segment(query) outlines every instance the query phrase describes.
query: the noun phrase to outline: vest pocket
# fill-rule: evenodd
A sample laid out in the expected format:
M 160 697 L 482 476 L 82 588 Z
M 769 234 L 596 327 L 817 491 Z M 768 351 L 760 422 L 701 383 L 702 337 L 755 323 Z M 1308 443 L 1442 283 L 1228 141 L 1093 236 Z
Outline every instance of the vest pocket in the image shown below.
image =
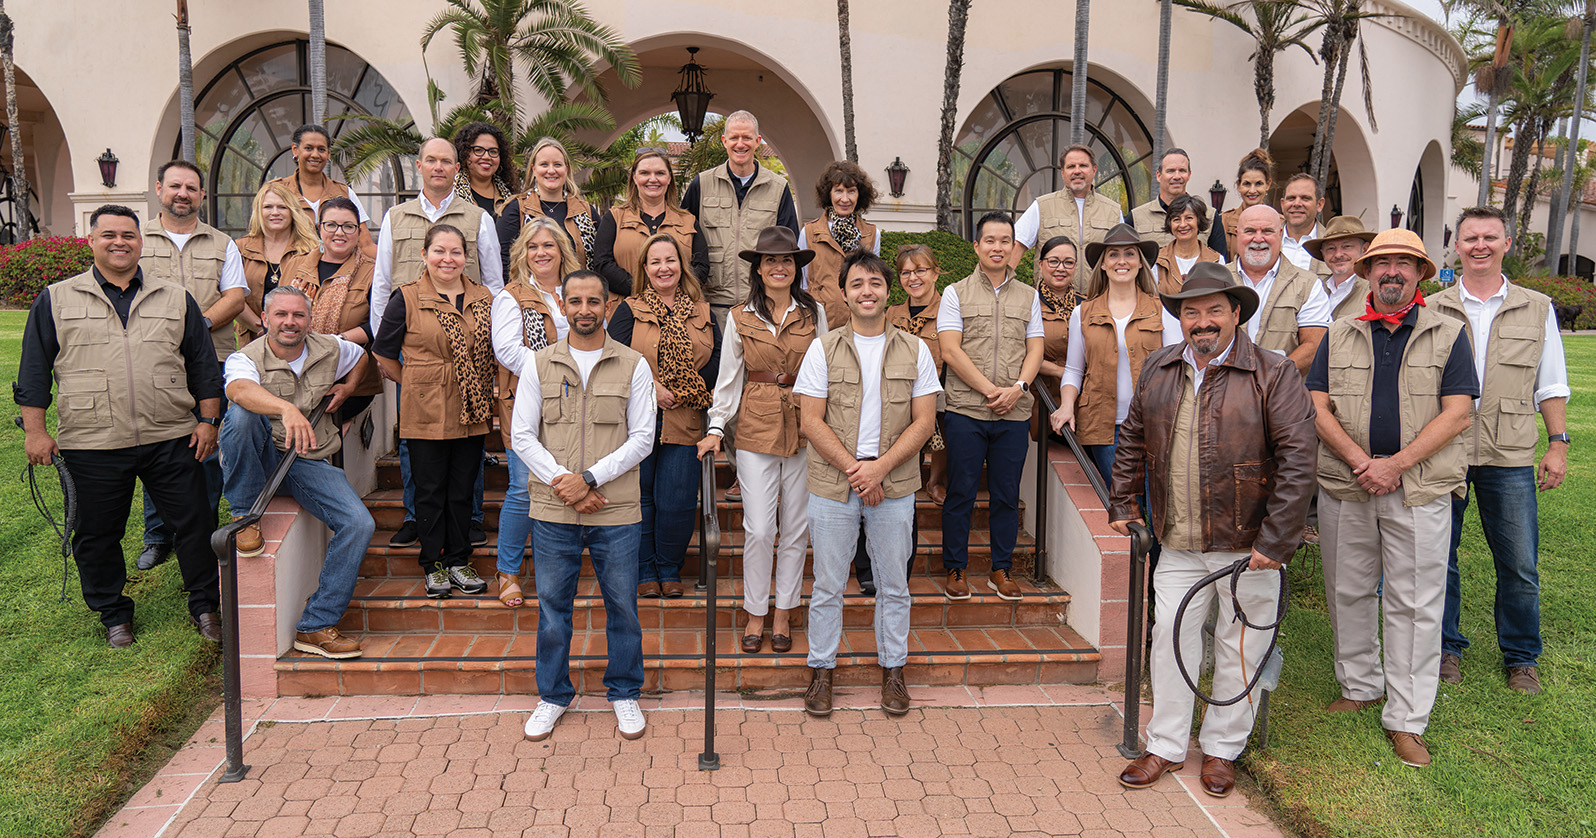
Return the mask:
M 594 425 L 607 425 L 618 424 L 626 421 L 627 401 L 630 395 L 630 375 L 626 380 L 613 382 L 591 382 L 589 395 L 590 405 L 586 419 Z
M 1409 385 L 1409 393 L 1414 396 L 1436 396 L 1439 392 L 1439 387 L 1445 359 L 1414 359 L 1410 357 L 1406 372 Z
M 1366 397 L 1368 388 L 1372 385 L 1370 370 L 1372 363 L 1370 359 L 1346 353 L 1337 360 L 1335 353 L 1331 353 L 1332 361 L 1328 370 L 1328 379 L 1329 391 L 1332 396 L 1357 394 Z
M 189 392 L 186 374 L 173 372 L 152 375 L 152 382 L 156 396 L 155 410 L 147 414 L 157 419 L 166 419 L 188 413 L 195 405 L 194 396 Z
M 1536 409 L 1531 399 L 1516 399 L 1502 398 L 1498 404 L 1498 414 L 1495 432 L 1495 441 L 1498 448 L 1518 448 L 1517 441 L 1529 441 L 1528 447 L 1533 448 L 1537 439 L 1535 417 Z
M 82 370 L 58 374 L 58 411 L 59 425 L 64 428 L 83 427 L 107 427 L 112 424 L 106 375 L 103 370 Z
M 1490 353 L 1493 359 L 1504 365 L 1519 367 L 1536 368 L 1539 363 L 1543 334 L 1541 328 L 1529 328 L 1518 326 L 1501 326 L 1491 342 Z
M 89 308 L 85 306 L 62 306 L 60 316 L 64 330 L 70 330 L 70 342 L 74 344 L 106 344 L 110 338 L 106 323 L 110 313 L 102 308 Z
M 569 390 L 568 383 L 563 378 L 559 380 L 546 380 L 540 381 L 540 385 L 542 400 L 542 413 L 541 420 L 543 424 L 558 423 L 563 417 L 563 394 Z

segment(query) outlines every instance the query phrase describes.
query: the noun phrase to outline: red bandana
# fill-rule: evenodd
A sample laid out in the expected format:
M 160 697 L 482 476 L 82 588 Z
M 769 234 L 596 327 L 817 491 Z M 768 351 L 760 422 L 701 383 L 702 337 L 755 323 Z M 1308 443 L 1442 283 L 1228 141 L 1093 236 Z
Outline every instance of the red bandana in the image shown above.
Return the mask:
M 1373 291 L 1366 300 L 1366 313 L 1356 319 L 1363 321 L 1381 321 L 1394 325 L 1400 325 L 1405 318 L 1415 306 L 1426 306 L 1422 292 L 1416 289 L 1414 299 L 1408 304 L 1395 312 L 1387 313 L 1380 313 L 1373 307 Z

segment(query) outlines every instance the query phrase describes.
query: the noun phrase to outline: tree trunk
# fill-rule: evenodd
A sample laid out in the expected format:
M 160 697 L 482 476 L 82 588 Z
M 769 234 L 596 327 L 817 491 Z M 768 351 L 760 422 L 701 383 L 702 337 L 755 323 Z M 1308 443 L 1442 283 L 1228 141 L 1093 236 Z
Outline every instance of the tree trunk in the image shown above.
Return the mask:
M 1576 88 L 1573 113 L 1565 153 L 1562 183 L 1558 194 L 1559 198 L 1553 208 L 1553 222 L 1547 233 L 1547 254 L 1553 270 L 1557 269 L 1557 255 L 1561 253 L 1562 237 L 1566 208 L 1570 206 L 1570 199 L 1573 193 L 1577 151 L 1582 120 L 1593 31 L 1596 26 L 1596 0 L 1586 0 L 1583 18 L 1583 36 L 1580 59 L 1576 76 Z M 1572 201 L 1576 218 L 1580 202 Z M 1571 268 L 1575 265 L 1571 259 Z
M 1269 145 L 1270 133 L 1270 115 L 1275 97 L 1273 71 L 1275 52 L 1260 47 L 1255 62 L 1255 94 L 1259 107 L 1260 129 L 1259 147 L 1267 149 Z
M 1322 163 L 1329 153 L 1328 136 L 1331 130 L 1331 116 L 1340 102 L 1337 93 L 1337 71 L 1345 72 L 1339 56 L 1351 45 L 1343 41 L 1344 30 L 1339 21 L 1332 19 L 1325 25 L 1320 55 L 1323 66 L 1322 92 L 1316 131 L 1307 171 L 1323 184 L 1319 174 L 1321 168 L 1329 168 Z
M 1335 83 L 1332 94 L 1332 106 L 1329 110 L 1327 121 L 1321 124 L 1321 130 L 1324 135 L 1324 142 L 1318 168 L 1310 170 L 1322 188 L 1328 185 L 1329 174 L 1334 155 L 1333 146 L 1339 112 L 1339 105 L 1344 92 L 1344 86 L 1355 38 L 1345 41 L 1338 57 L 1338 65 Z
M 1491 88 L 1488 94 L 1486 131 L 1482 153 L 1481 180 L 1478 193 L 1477 206 L 1489 206 L 1492 187 L 1491 168 L 1496 133 L 1499 92 L 1503 82 L 1502 68 L 1493 63 L 1494 70 Z M 1499 17 L 1496 54 L 1498 60 L 1505 58 L 1505 42 L 1510 36 L 1508 19 L 1504 16 Z
M 17 225 L 14 235 L 16 241 L 30 239 L 32 235 L 32 218 L 29 199 L 30 189 L 25 172 L 21 133 L 21 125 L 16 93 L 14 59 L 14 23 L 4 9 L 4 2 L 0 0 L 0 59 L 3 63 L 6 104 L 6 118 L 9 129 L 12 158 L 13 221 Z
M 1169 54 L 1170 50 L 1172 5 L 1171 0 L 1160 0 L 1160 23 L 1156 85 L 1155 122 L 1153 133 L 1153 159 L 1155 171 L 1160 168 L 1165 147 L 1167 94 L 1169 77 Z
M 1543 146 L 1545 137 L 1550 132 L 1550 123 L 1543 123 L 1535 133 L 1535 145 L 1537 149 L 1534 155 L 1534 163 L 1525 191 L 1516 229 L 1528 232 L 1531 215 L 1538 201 L 1538 192 L 1540 185 L 1540 178 L 1545 156 L 1539 151 Z M 1514 248 L 1520 248 L 1519 240 L 1515 239 Z
M 1547 268 L 1554 270 L 1558 249 L 1562 223 L 1565 219 L 1566 197 L 1562 188 L 1562 177 L 1552 185 L 1547 214 L 1548 224 L 1545 242 L 1545 256 Z M 1572 158 L 1567 141 L 1567 135 L 1570 119 L 1562 118 L 1557 120 L 1558 132 L 1554 164 L 1559 171 L 1567 171 Z
M 855 130 L 854 97 L 852 72 L 849 0 L 837 0 L 837 15 L 838 21 L 843 113 L 845 134 L 845 154 L 847 159 L 856 163 L 858 159 Z
M 952 222 L 951 190 L 952 186 L 952 152 L 967 21 L 972 0 L 949 0 L 949 30 L 944 85 L 944 98 L 942 106 L 938 147 L 936 212 L 938 229 L 951 232 Z
M 190 42 L 190 31 L 187 0 L 177 0 L 177 25 L 179 49 L 179 87 L 181 159 L 196 163 L 195 138 L 194 94 Z
M 1088 52 L 1090 0 L 1076 0 L 1076 8 L 1074 42 L 1074 61 L 1072 67 L 1071 122 L 1070 145 L 1085 145 L 1087 141 L 1085 116 L 1086 108 L 1086 92 L 1089 73 Z
M 1570 228 L 1569 242 L 1567 251 L 1570 271 L 1570 275 L 1578 275 L 1578 244 L 1583 205 L 1583 194 L 1575 198 L 1572 211 L 1573 217 Z
M 1514 146 L 1510 167 L 1506 179 L 1506 185 L 1502 208 L 1512 228 L 1519 206 L 1518 202 L 1522 192 L 1522 187 L 1528 168 L 1529 156 L 1534 149 L 1533 130 L 1527 119 L 1523 119 L 1513 125 Z M 1517 237 L 1517 233 L 1515 229 L 1508 229 L 1509 235 Z M 1517 241 L 1513 248 L 1517 251 Z
M 308 66 L 311 88 L 311 107 L 310 122 L 316 124 L 324 124 L 327 113 L 327 71 L 325 43 L 325 11 L 324 0 L 309 0 L 309 25 Z

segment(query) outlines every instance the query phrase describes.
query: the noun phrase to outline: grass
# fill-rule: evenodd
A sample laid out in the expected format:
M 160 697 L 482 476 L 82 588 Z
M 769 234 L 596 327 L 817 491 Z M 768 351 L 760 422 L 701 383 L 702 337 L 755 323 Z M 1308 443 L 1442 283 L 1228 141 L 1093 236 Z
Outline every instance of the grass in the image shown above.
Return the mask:
M 66 601 L 61 601 L 62 563 L 57 536 L 34 510 L 23 474 L 26 463 L 21 432 L 9 420 L 17 411 L 11 406 L 0 431 L 0 587 L 6 603 L 0 610 L 0 836 L 48 837 L 90 835 L 216 704 L 220 653 L 200 639 L 187 623 L 186 600 L 175 561 L 146 572 L 131 571 L 127 592 L 136 602 L 137 643 L 128 650 L 109 650 L 97 617 L 82 602 L 75 567 L 68 576 Z M 0 311 L 0 380 L 15 380 L 26 311 Z M 131 558 L 141 543 L 142 519 L 136 501 L 123 551 Z M 47 497 L 58 497 L 52 468 L 38 472 Z
M 1281 687 L 1272 701 L 1270 748 L 1246 756 L 1247 767 L 1272 798 L 1284 826 L 1310 836 L 1596 836 L 1596 776 L 1586 761 L 1596 748 L 1596 572 L 1584 551 L 1596 537 L 1591 510 L 1596 509 L 1595 452 L 1588 440 L 1596 440 L 1596 336 L 1564 337 L 1573 394 L 1568 421 L 1576 442 L 1570 453 L 1569 477 L 1560 488 L 1539 495 L 1541 608 L 1544 651 L 1539 663 L 1544 694 L 1526 697 L 1507 690 L 1492 617 L 1495 571 L 1472 504 L 1460 548 L 1463 595 L 1462 629 L 1472 644 L 1464 656 L 1462 685 L 1442 685 L 1426 738 L 1435 761 L 1428 769 L 1409 769 L 1396 760 L 1381 731 L 1377 710 L 1328 716 L 1321 709 L 1340 694 L 1334 677 L 1332 637 L 1318 561 L 1297 561 L 1292 572 L 1293 605 L 1281 643 L 1287 657 Z

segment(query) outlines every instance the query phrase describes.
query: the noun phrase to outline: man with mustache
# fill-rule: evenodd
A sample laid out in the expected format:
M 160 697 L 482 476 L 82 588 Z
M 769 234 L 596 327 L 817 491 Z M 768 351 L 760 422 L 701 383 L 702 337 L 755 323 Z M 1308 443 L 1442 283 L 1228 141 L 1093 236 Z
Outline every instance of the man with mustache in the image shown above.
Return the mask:
M 1164 152 L 1154 177 L 1159 187 L 1159 193 L 1151 200 L 1134 208 L 1124 219 L 1125 223 L 1131 224 L 1143 240 L 1153 240 L 1162 248 L 1174 240 L 1173 235 L 1165 231 L 1165 220 L 1169 203 L 1186 191 L 1191 172 L 1189 155 L 1181 148 L 1170 148 Z
M 339 337 L 310 331 L 311 302 L 301 290 L 285 284 L 264 295 L 262 312 L 266 333 L 228 357 L 224 366 L 227 396 L 231 401 L 220 439 L 225 494 L 234 513 L 250 509 L 285 452 L 293 450 L 297 455 L 282 489 L 332 531 L 317 583 L 297 623 L 293 649 L 333 659 L 358 658 L 361 653 L 359 641 L 342 635 L 337 627 L 349 603 L 375 526 L 373 518 L 341 469 L 327 461 L 342 447 L 336 409 L 355 391 L 369 360 L 363 347 Z M 236 542 L 239 557 L 257 556 L 265 549 L 258 523 L 239 531 Z M 313 425 L 306 417 L 330 394 L 327 410 Z
M 235 243 L 219 230 L 199 220 L 200 207 L 205 197 L 202 175 L 194 164 L 178 159 L 162 165 L 158 171 L 156 193 L 162 211 L 144 225 L 140 269 L 145 277 L 176 283 L 188 291 L 200 307 L 219 362 L 231 354 L 236 344 L 232 321 L 244 307 L 248 288 L 241 255 Z M 175 537 L 173 528 L 165 524 L 149 491 L 143 493 L 145 523 L 144 548 L 135 562 L 138 570 L 149 570 L 171 556 Z M 222 486 L 221 467 L 213 455 L 203 463 L 213 522 L 216 518 Z
M 1342 694 L 1326 712 L 1355 712 L 1384 703 L 1380 722 L 1400 761 L 1415 768 L 1432 761 L 1423 738 L 1436 697 L 1442 648 L 1442 623 L 1453 494 L 1462 492 L 1469 458 L 1461 434 L 1469 425 L 1472 400 L 1480 394 L 1471 345 L 1463 323 L 1427 307 L 1417 285 L 1437 272 L 1417 234 L 1396 228 L 1377 235 L 1355 267 L 1372 285 L 1364 314 L 1337 320 L 1320 346 L 1306 381 L 1317 411 L 1320 538 L 1328 609 L 1335 638 L 1335 672 Z
M 1240 252 L 1230 268 L 1241 284 L 1255 290 L 1261 301 L 1260 311 L 1247 325 L 1248 336 L 1260 347 L 1277 351 L 1290 357 L 1300 372 L 1306 372 L 1331 320 L 1331 308 L 1324 289 L 1315 277 L 1282 257 L 1283 217 L 1268 205 L 1259 204 L 1244 210 L 1238 218 L 1237 242 Z
M 1304 249 L 1314 260 L 1323 260 L 1328 272 L 1321 280 L 1332 311 L 1332 320 L 1363 312 L 1369 290 L 1368 282 L 1357 275 L 1354 266 L 1376 234 L 1365 230 L 1361 220 L 1353 216 L 1337 216 L 1331 220 L 1318 237 L 1304 243 Z
M 1086 145 L 1071 145 L 1060 158 L 1060 167 L 1066 188 L 1040 197 L 1029 206 L 1015 224 L 1015 246 L 1011 264 L 1016 265 L 1029 249 L 1056 236 L 1067 236 L 1082 251 L 1088 243 L 1101 241 L 1114 226 L 1121 222 L 1121 208 L 1117 201 L 1095 190 L 1097 171 L 1094 152 Z
M 1145 492 L 1162 553 L 1153 576 L 1156 613 L 1150 666 L 1154 707 L 1147 725 L 1147 753 L 1127 766 L 1118 778 L 1128 789 L 1150 788 L 1166 772 L 1184 767 L 1195 697 L 1178 670 L 1172 616 L 1185 592 L 1206 575 L 1247 558 L 1250 570 L 1241 575 L 1236 591 L 1251 622 L 1271 622 L 1278 606 L 1279 576 L 1296 549 L 1311 492 L 1316 443 L 1313 409 L 1296 367 L 1277 353 L 1260 350 L 1241 328 L 1259 307 L 1258 296 L 1217 263 L 1197 263 L 1188 274 L 1179 292 L 1160 295 L 1166 309 L 1180 320 L 1185 341 L 1153 352 L 1145 363 L 1120 434 L 1112 481 L 1111 526 L 1128 535 L 1130 521 L 1142 519 L 1138 499 Z M 1268 635 L 1256 634 L 1250 647 L 1230 597 L 1207 585 L 1192 598 L 1179 640 L 1185 665 L 1194 668 L 1202 658 L 1202 618 L 1217 597 L 1221 614 L 1215 630 L 1213 695 L 1227 697 L 1239 693 L 1262 664 Z M 1255 719 L 1252 700 L 1206 708 L 1199 739 L 1203 756 L 1200 781 L 1205 793 L 1222 798 L 1233 790 L 1234 761 L 1244 749 Z

